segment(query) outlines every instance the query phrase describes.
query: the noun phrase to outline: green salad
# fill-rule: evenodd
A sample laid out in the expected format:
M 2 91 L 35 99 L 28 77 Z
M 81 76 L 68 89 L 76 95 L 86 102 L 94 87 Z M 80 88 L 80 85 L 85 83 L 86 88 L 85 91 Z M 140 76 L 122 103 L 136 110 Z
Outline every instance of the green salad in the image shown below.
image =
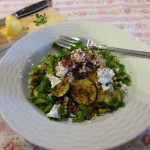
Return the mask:
M 127 92 L 127 87 L 131 85 L 131 80 L 130 76 L 126 71 L 125 67 L 119 60 L 116 56 L 112 55 L 110 51 L 102 50 L 92 47 L 85 47 L 80 43 L 79 45 L 73 48 L 69 49 L 65 49 L 57 46 L 54 43 L 53 46 L 58 51 L 57 55 L 50 54 L 47 56 L 35 66 L 34 66 L 29 74 L 28 80 L 29 86 L 31 93 L 29 100 L 30 101 L 46 114 L 49 119 L 57 121 L 64 121 L 68 120 L 74 122 L 81 122 L 93 119 L 99 116 L 115 111 L 119 108 L 125 106 L 125 102 L 123 100 Z

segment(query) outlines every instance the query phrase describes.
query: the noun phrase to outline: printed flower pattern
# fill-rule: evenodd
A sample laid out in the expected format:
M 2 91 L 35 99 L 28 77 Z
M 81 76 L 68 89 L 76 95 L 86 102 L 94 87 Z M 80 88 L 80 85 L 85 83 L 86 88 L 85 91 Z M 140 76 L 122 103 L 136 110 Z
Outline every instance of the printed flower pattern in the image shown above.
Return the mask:
M 150 149 L 150 129 L 146 131 L 142 136 L 142 142 L 144 146 L 148 146 Z
M 13 141 L 9 141 L 4 147 L 4 150 L 14 150 L 14 142 Z

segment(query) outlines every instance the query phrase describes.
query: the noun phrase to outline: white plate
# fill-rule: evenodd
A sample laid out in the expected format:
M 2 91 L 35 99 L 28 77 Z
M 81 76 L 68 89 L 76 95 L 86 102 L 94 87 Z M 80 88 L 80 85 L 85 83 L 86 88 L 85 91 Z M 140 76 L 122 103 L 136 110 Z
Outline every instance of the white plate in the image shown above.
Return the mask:
M 26 99 L 28 94 L 27 83 L 27 74 L 30 70 L 32 65 L 36 63 L 52 50 L 48 50 L 52 42 L 58 39 L 59 35 L 70 35 L 80 37 L 89 38 L 99 43 L 100 42 L 109 46 L 113 46 L 127 48 L 143 50 L 148 51 L 145 45 L 140 41 L 118 29 L 103 24 L 88 22 L 69 22 L 67 23 L 63 23 L 41 29 L 30 34 L 17 42 L 8 52 L 1 61 L 0 70 L 0 105 L 1 113 L 6 121 L 10 126 L 13 129 L 27 140 L 42 147 L 51 149 L 62 150 L 95 150 L 106 149 L 121 145 L 129 141 L 137 136 L 150 125 L 150 92 L 149 88 L 150 84 L 150 60 L 133 57 L 122 57 L 122 60 L 125 64 L 127 68 L 127 72 L 131 72 L 131 75 L 133 82 L 128 95 L 125 99 L 126 103 L 126 107 L 119 110 L 113 113 L 105 115 L 94 120 L 90 123 L 72 124 L 74 123 L 57 122 L 51 121 L 30 103 Z

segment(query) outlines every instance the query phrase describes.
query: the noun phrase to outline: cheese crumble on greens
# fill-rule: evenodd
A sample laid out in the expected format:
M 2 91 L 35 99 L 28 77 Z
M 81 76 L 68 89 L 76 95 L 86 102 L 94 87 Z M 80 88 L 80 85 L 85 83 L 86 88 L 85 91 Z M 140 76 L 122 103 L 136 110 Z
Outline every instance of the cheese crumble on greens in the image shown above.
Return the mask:
M 110 113 L 117 110 L 118 108 L 126 106 L 123 100 L 127 92 L 127 87 L 131 85 L 131 80 L 130 75 L 126 72 L 125 67 L 118 59 L 116 56 L 112 55 L 110 51 L 105 51 L 99 50 L 93 47 L 83 47 L 81 43 L 78 46 L 71 49 L 66 49 L 59 47 L 57 47 L 54 43 L 53 47 L 59 51 L 58 55 L 49 54 L 45 59 L 34 66 L 29 74 L 29 85 L 31 92 L 29 99 L 30 101 L 46 114 L 48 118 L 52 120 L 59 121 L 72 120 L 72 122 L 82 122 L 86 120 L 90 120 L 98 116 L 104 115 L 106 113 Z

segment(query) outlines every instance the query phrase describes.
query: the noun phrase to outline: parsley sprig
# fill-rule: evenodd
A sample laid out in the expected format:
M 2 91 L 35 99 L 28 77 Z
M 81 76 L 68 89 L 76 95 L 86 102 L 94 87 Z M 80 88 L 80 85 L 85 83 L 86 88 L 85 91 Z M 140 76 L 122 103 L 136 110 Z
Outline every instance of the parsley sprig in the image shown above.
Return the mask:
M 36 26 L 38 26 L 42 25 L 46 23 L 48 18 L 47 19 L 45 12 L 42 16 L 42 14 L 37 14 L 35 15 L 36 19 L 37 20 L 32 21 L 34 22 Z

